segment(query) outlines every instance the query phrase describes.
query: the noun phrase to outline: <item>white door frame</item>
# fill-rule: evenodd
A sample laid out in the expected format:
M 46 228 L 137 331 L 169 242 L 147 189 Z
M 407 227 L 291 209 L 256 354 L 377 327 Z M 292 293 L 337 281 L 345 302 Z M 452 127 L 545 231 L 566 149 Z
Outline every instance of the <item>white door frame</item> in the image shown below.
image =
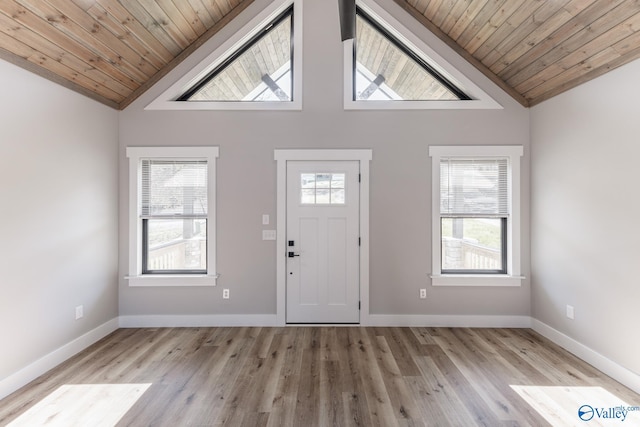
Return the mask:
M 359 161 L 361 178 L 360 189 L 360 236 L 361 240 L 359 264 L 360 294 L 361 309 L 360 314 L 360 325 L 367 325 L 369 321 L 369 174 L 372 149 L 275 149 L 274 158 L 277 162 L 277 237 L 276 241 L 277 255 L 277 306 L 276 321 L 279 326 L 286 326 L 286 217 L 287 207 L 286 203 L 287 185 L 286 179 L 287 171 L 287 161 Z

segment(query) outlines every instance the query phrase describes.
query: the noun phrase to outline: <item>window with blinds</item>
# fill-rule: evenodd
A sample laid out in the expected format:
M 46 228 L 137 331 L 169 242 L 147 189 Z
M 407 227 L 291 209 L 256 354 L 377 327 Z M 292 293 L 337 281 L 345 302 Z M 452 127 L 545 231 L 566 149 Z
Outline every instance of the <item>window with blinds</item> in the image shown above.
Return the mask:
M 206 161 L 191 160 L 143 159 L 141 163 L 141 186 L 140 217 L 142 221 L 142 273 L 147 274 L 186 274 L 190 273 L 202 274 L 207 272 L 208 167 Z
M 505 273 L 507 248 L 506 227 L 509 215 L 508 158 L 441 158 L 440 163 L 440 212 L 442 245 L 441 260 L 441 273 Z

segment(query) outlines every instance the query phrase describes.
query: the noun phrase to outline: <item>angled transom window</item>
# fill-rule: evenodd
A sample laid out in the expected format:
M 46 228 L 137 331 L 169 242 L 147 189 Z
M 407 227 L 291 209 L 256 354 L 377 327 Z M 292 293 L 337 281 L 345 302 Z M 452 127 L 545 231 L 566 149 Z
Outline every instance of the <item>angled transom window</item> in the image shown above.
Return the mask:
M 231 101 L 260 102 L 269 101 L 282 102 L 293 101 L 293 80 L 292 76 L 293 60 L 292 40 L 293 34 L 293 6 L 291 6 L 238 49 L 219 65 L 177 99 L 180 101 L 213 101 L 220 102 Z
M 353 100 L 423 101 L 444 100 L 467 100 L 471 98 L 441 74 L 361 9 L 357 7 L 356 22 L 356 37 L 354 45 L 354 53 L 355 59 L 353 73 L 354 85 Z

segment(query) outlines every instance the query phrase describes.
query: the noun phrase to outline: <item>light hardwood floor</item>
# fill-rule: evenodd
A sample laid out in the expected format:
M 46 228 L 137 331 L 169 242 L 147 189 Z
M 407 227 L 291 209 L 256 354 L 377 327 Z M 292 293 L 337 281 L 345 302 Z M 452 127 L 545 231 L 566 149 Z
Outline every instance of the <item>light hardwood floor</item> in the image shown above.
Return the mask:
M 120 329 L 0 402 L 0 425 L 21 426 L 49 425 L 187 426 L 459 426 L 560 426 L 587 425 L 577 417 L 582 404 L 598 409 L 619 406 L 640 406 L 640 396 L 528 329 L 405 328 L 312 327 L 279 328 L 200 328 Z M 624 426 L 640 425 L 640 412 L 627 412 Z M 588 425 L 609 425 L 595 416 Z

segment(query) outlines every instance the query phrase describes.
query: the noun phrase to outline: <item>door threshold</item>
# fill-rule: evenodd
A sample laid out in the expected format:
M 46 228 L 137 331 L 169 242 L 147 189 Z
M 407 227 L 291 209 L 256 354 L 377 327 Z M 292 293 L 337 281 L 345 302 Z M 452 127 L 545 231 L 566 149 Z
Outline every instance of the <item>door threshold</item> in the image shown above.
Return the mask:
M 347 322 L 343 323 L 313 323 L 286 323 L 285 326 L 290 327 L 288 326 L 297 327 L 347 327 L 360 326 L 360 322 L 355 322 L 351 323 Z

